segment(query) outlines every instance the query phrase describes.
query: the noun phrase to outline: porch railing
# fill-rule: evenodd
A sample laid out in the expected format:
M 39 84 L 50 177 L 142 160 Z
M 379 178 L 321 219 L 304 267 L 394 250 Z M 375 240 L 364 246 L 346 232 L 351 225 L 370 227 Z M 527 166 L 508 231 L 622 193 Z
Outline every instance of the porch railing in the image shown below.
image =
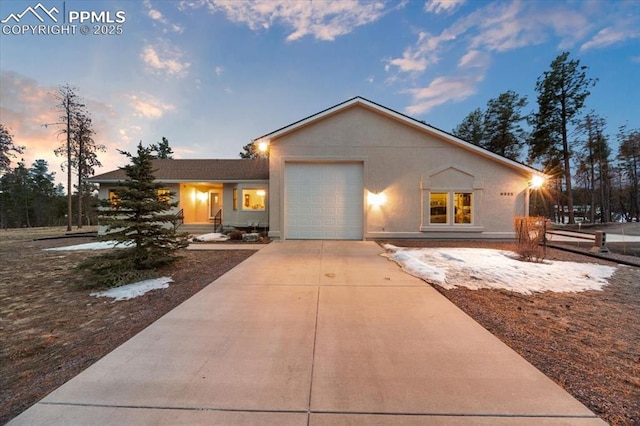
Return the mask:
M 184 225 L 184 209 L 180 209 L 178 213 L 177 213 L 173 222 L 174 230 L 174 231 L 178 229 L 183 223 Z
M 222 232 L 222 209 L 220 209 L 216 214 L 213 219 L 213 222 L 214 232 Z

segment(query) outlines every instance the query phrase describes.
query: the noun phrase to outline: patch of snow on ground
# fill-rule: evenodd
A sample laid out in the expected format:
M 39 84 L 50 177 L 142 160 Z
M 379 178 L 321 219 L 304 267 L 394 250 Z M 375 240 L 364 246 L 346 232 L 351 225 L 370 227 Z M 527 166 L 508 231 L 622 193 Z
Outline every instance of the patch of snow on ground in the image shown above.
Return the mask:
M 228 236 L 220 233 L 206 233 L 208 234 L 204 234 L 194 237 L 193 240 L 201 242 L 220 241 L 226 241 L 230 238 Z
M 95 242 L 62 247 L 51 248 L 43 249 L 49 251 L 57 251 L 80 250 L 97 250 L 117 248 L 125 248 L 131 244 L 122 243 L 118 244 L 118 242 L 114 241 L 98 241 L 100 242 Z
M 558 292 L 577 292 L 591 290 L 601 290 L 615 271 L 616 267 L 596 264 L 560 261 L 546 261 L 542 263 L 525 262 L 518 259 L 517 253 L 490 249 L 466 248 L 402 248 L 387 244 L 383 246 L 388 252 L 383 255 L 396 262 L 407 272 L 430 283 L 436 284 L 446 289 L 452 289 L 459 286 L 475 290 L 483 288 L 494 289 L 504 289 L 524 294 L 547 291 Z
M 151 290 L 169 288 L 169 283 L 174 281 L 169 277 L 160 277 L 162 278 L 151 279 L 113 288 L 103 291 L 90 293 L 91 296 L 100 297 L 110 297 L 114 299 L 114 301 L 127 300 L 135 298 L 143 295 Z

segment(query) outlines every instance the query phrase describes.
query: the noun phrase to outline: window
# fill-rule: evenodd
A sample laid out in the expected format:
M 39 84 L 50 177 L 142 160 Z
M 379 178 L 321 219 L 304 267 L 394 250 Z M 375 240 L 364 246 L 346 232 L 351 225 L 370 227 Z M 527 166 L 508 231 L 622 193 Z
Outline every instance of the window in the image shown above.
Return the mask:
M 472 193 L 454 193 L 454 208 L 455 212 L 454 217 L 454 224 L 472 224 Z
M 429 196 L 430 209 L 429 216 L 429 224 L 452 224 L 456 225 L 463 224 L 473 224 L 473 193 L 469 192 L 431 192 Z M 451 205 L 454 206 L 452 210 L 448 207 Z
M 163 188 L 157 190 L 157 195 L 158 201 L 163 202 L 166 204 L 170 204 L 171 202 L 171 193 L 170 189 Z
M 235 188 L 233 190 L 233 210 L 238 210 L 238 190 L 239 189 Z
M 111 205 L 111 207 L 116 209 L 119 208 L 121 200 L 119 196 L 117 194 L 115 190 L 111 189 L 109 191 L 109 201 Z
M 435 224 L 444 224 L 448 223 L 447 211 L 448 197 L 448 193 L 430 193 L 430 223 Z
M 266 191 L 263 189 L 242 189 L 242 210 L 247 211 L 261 211 L 265 210 Z

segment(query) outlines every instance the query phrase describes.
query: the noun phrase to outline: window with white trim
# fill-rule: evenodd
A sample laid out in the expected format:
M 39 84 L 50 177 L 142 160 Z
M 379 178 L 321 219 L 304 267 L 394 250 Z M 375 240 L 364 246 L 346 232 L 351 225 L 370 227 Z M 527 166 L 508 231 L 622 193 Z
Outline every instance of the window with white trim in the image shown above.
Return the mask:
M 441 192 L 433 191 L 429 193 L 429 225 L 436 225 L 440 224 L 467 225 L 473 224 L 474 214 L 473 192 L 461 192 L 453 191 Z
M 266 203 L 266 190 L 262 188 L 257 188 L 253 189 L 243 189 L 241 201 L 242 205 L 242 210 L 247 211 L 264 211 Z

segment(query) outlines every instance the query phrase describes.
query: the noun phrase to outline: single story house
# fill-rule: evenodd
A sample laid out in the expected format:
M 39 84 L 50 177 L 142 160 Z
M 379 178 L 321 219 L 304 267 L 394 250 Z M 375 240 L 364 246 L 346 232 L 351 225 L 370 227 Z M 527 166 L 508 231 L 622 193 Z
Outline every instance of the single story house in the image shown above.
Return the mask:
M 426 238 L 503 239 L 514 238 L 513 217 L 528 215 L 532 181 L 544 175 L 537 170 L 464 141 L 448 133 L 361 97 L 356 97 L 255 139 L 254 143 L 268 153 L 268 160 L 158 160 L 156 177 L 177 193 L 185 215 L 185 224 L 210 220 L 216 207 L 222 210 L 223 223 L 238 227 L 252 220 L 262 222 L 268 220 L 269 236 L 274 239 L 356 239 Z M 110 172 L 91 179 L 101 184 L 116 182 L 117 172 Z M 101 197 L 107 197 L 108 186 L 101 190 Z
M 156 179 L 166 185 L 161 191 L 167 190 L 173 193 L 173 202 L 178 201 L 178 207 L 174 210 L 181 213 L 186 230 L 204 233 L 209 227 L 212 233 L 218 223 L 233 227 L 244 228 L 250 227 L 263 228 L 268 227 L 268 197 L 269 183 L 268 159 L 238 160 L 214 159 L 159 159 L 153 161 L 154 175 Z M 91 177 L 90 182 L 100 183 L 99 199 L 112 199 L 114 190 L 120 181 L 126 180 L 125 172 L 120 169 Z

